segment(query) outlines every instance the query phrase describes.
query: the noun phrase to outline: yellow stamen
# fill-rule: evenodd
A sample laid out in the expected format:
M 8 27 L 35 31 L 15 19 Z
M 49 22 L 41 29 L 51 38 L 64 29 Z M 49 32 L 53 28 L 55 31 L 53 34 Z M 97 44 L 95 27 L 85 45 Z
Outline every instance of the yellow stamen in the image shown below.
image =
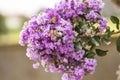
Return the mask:
M 53 33 L 55 36 L 58 36 L 58 33 L 55 29 Z
M 89 6 L 89 3 L 87 2 L 84 3 L 88 6 Z
M 56 23 L 56 17 L 52 17 L 52 23 Z
M 40 28 L 38 28 L 34 31 L 39 32 L 41 31 Z

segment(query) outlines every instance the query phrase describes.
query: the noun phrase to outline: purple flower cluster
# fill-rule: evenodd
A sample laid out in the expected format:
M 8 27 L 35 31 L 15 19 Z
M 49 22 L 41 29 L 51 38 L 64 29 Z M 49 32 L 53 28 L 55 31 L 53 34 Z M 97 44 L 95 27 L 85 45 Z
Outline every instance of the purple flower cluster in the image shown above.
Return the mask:
M 76 67 L 72 68 L 71 69 L 71 73 L 70 74 L 68 73 L 64 73 L 62 77 L 62 80 L 82 80 L 83 78 L 86 74 L 87 73 L 93 74 L 94 70 L 96 66 L 96 60 L 94 59 L 90 59 L 86 58 L 83 63 Z
M 41 14 L 33 16 L 29 22 L 28 22 L 27 26 L 25 26 L 21 33 L 21 38 L 20 43 L 23 47 L 26 44 L 28 44 L 27 52 L 27 56 L 31 58 L 32 60 L 36 60 L 35 61 L 40 59 L 49 61 L 50 59 L 51 61 L 55 54 L 56 57 L 62 58 L 59 56 L 63 54 L 61 53 L 64 53 L 64 55 L 72 53 L 74 50 L 74 46 L 73 42 L 74 38 L 74 31 L 72 29 L 72 25 L 68 22 L 64 20 L 61 18 L 60 17 L 53 9 L 47 9 L 43 12 L 42 16 Z
M 96 12 L 100 12 L 103 8 L 104 7 L 104 3 L 100 0 L 60 0 L 62 1 L 58 4 L 56 4 L 55 8 L 60 15 L 65 19 L 67 19 L 75 17 L 79 15 L 84 15 L 88 14 L 88 12 L 92 10 Z
M 68 20 L 68 19 L 71 20 L 75 20 L 73 19 L 79 16 L 84 16 L 89 22 L 90 20 L 90 22 L 95 24 L 96 23 L 100 24 L 99 28 L 98 28 L 101 33 L 105 32 L 103 31 L 106 30 L 107 26 L 106 28 L 107 22 L 105 23 L 103 18 L 100 14 L 100 12 L 103 8 L 104 7 L 104 3 L 100 0 L 61 0 L 61 2 L 55 6 L 55 9 L 60 15 L 63 19 Z M 98 23 L 100 22 L 104 22 L 104 24 Z
M 78 23 L 83 22 L 81 23 L 89 22 L 93 25 L 95 24 L 99 24 L 98 28 L 100 33 L 103 33 L 106 29 L 107 20 L 103 17 L 100 14 L 100 12 L 103 8 L 103 2 L 99 0 L 62 0 L 60 3 L 56 4 L 54 9 L 49 8 L 44 10 L 42 13 L 32 16 L 30 20 L 26 23 L 25 24 L 20 34 L 20 38 L 21 38 L 19 43 L 23 46 L 27 45 L 27 52 L 26 54 L 30 59 L 35 61 L 37 63 L 33 64 L 33 68 L 37 69 L 40 65 L 40 61 L 42 65 L 45 69 L 45 71 L 55 72 L 59 72 L 63 74 L 62 79 L 63 80 L 82 80 L 85 75 L 89 73 L 92 74 L 93 74 L 94 71 L 97 63 L 95 59 L 86 57 L 86 55 L 88 50 L 82 46 L 82 47 L 77 50 L 75 47 L 76 47 L 75 40 L 76 42 L 76 37 L 78 38 L 79 36 L 79 41 L 85 40 L 84 39 L 84 33 L 86 32 L 80 30 L 81 32 L 79 33 L 75 31 L 75 24 Z M 82 33 L 83 34 L 81 36 L 80 33 Z M 76 35 L 77 33 L 77 37 Z

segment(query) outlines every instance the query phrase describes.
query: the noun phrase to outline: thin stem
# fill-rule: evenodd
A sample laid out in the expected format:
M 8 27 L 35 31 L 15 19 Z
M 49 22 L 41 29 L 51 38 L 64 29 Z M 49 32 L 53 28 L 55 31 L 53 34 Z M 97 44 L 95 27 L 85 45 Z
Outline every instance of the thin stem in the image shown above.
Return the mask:
M 118 32 L 114 32 L 113 35 L 115 34 L 119 34 L 120 32 L 120 31 L 116 31 Z
M 98 36 L 102 36 L 107 35 L 107 33 L 103 34 L 98 33 L 98 34 L 95 35 Z M 119 34 L 120 32 L 120 31 L 116 31 L 118 32 L 113 32 L 112 35 Z

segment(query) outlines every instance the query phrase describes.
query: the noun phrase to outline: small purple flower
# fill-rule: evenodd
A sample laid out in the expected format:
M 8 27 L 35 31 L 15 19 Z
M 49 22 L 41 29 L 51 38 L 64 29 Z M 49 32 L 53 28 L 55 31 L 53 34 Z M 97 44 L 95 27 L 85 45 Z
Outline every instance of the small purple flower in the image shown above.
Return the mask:
M 75 76 L 69 75 L 68 73 L 64 73 L 62 76 L 62 80 L 77 80 Z
M 76 70 L 74 72 L 75 76 L 76 76 L 81 80 L 82 80 L 85 75 L 85 72 L 83 68 L 82 67 L 78 67 L 74 69 Z
M 29 37 L 29 33 L 27 28 L 24 27 L 20 34 L 21 40 L 19 42 L 21 46 L 25 46 L 25 45 L 27 42 Z
M 76 6 L 76 11 L 78 15 L 82 15 L 87 14 L 84 12 L 88 9 L 87 8 L 86 4 L 82 3 L 77 7 Z
M 94 23 L 95 22 L 99 19 L 100 15 L 94 11 L 92 10 L 86 15 L 86 19 L 88 19 L 92 22 Z
M 38 69 L 40 65 L 38 61 L 37 63 L 33 64 L 33 67 L 34 69 Z
M 70 0 L 69 2 L 65 0 L 61 0 L 61 2 L 57 4 L 56 3 L 55 9 L 60 15 L 63 19 L 68 20 L 66 19 L 71 19 L 77 16 L 76 11 L 74 9 L 74 0 Z
M 68 77 L 69 79 L 68 73 L 64 73 L 62 76 L 62 80 L 69 80 Z
M 106 18 L 101 18 L 103 19 L 99 20 L 100 25 L 99 26 L 98 28 L 101 34 L 102 33 L 107 29 L 107 22 Z
M 103 9 L 104 5 L 105 4 L 101 1 L 103 0 L 86 0 L 84 1 L 88 3 L 88 7 L 94 10 L 99 12 Z
M 88 72 L 92 74 L 94 73 L 95 68 L 97 64 L 96 59 L 90 59 L 86 58 L 84 63 L 83 68 Z
M 28 47 L 27 50 L 27 54 L 26 52 L 27 57 L 28 57 L 33 60 L 35 61 L 39 60 L 39 57 L 38 50 L 36 50 L 32 47 Z
M 58 72 L 58 70 L 55 66 L 54 64 L 50 64 L 49 67 L 50 72 Z
M 85 51 L 84 50 L 80 50 L 75 53 L 73 53 L 73 58 L 78 61 L 82 59 L 85 53 Z

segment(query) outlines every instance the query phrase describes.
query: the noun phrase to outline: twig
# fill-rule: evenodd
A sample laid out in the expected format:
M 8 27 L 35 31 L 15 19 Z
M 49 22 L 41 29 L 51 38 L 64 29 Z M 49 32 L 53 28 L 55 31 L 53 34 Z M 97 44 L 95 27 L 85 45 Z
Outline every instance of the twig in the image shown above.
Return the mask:
M 107 33 L 103 34 L 99 33 L 95 35 L 98 36 L 102 36 L 107 35 Z M 118 32 L 113 32 L 112 35 L 119 34 L 120 32 L 120 31 L 116 31 Z
M 115 34 L 119 34 L 120 32 L 120 31 L 116 31 L 118 32 L 114 32 L 113 35 Z

